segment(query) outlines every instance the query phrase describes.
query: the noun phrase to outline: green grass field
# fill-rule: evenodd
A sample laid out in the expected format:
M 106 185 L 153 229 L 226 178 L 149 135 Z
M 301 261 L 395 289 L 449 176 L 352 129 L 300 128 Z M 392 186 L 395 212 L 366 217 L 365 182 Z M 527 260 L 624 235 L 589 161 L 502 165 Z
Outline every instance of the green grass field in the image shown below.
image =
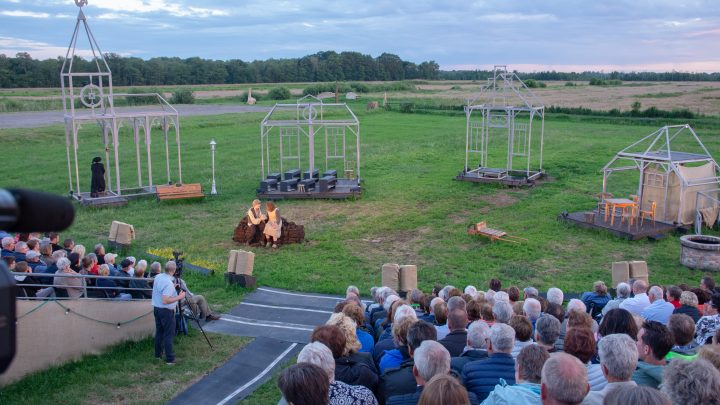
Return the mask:
M 279 206 L 285 218 L 305 225 L 307 243 L 274 250 L 256 249 L 255 272 L 258 284 L 303 291 L 342 294 L 348 284 L 355 284 L 366 294 L 371 286 L 380 284 L 380 266 L 387 261 L 418 265 L 419 288 L 429 290 L 434 284 L 475 285 L 485 289 L 490 278 L 500 278 L 504 285 L 533 285 L 543 290 L 553 285 L 572 292 L 587 291 L 598 278 L 610 282 L 610 263 L 619 260 L 647 260 L 652 283 L 698 283 L 703 273 L 680 266 L 678 235 L 655 242 L 646 241 L 629 242 L 610 235 L 567 226 L 554 219 L 562 211 L 592 210 L 602 182 L 601 168 L 617 151 L 664 125 L 660 122 L 619 125 L 612 122 L 577 122 L 549 118 L 545 125 L 545 168 L 551 178 L 540 186 L 522 190 L 452 181 L 464 164 L 465 120 L 457 116 L 355 110 L 361 122 L 363 197 L 355 201 L 280 201 Z M 112 219 L 134 224 L 138 237 L 129 253 L 140 257 L 149 249 L 181 249 L 189 262 L 216 270 L 213 276 L 186 275 L 191 289 L 205 295 L 217 310 L 227 310 L 239 302 L 246 290 L 225 286 L 223 275 L 229 250 L 238 247 L 231 239 L 233 230 L 246 211 L 260 179 L 259 126 L 262 114 L 244 114 L 182 119 L 183 181 L 201 183 L 208 192 L 211 178 L 209 140 L 217 139 L 217 184 L 220 195 L 197 202 L 159 203 L 153 199 L 132 201 L 127 207 L 104 209 L 78 208 L 75 224 L 62 234 L 88 246 L 105 240 Z M 0 131 L 6 169 L 2 187 L 29 187 L 65 195 L 68 189 L 63 128 L 57 127 Z M 467 235 L 467 225 L 480 221 L 529 240 L 520 245 L 487 242 Z M 716 128 L 696 130 L 710 152 L 717 157 L 720 145 Z M 123 155 L 124 182 L 134 182 L 134 147 Z M 278 401 L 271 383 L 261 389 L 251 404 Z M 630 193 L 638 178 L 619 180 L 621 193 Z M 95 152 L 88 147 L 80 150 L 89 179 L 89 163 Z M 82 134 L 87 143 L 98 142 L 94 127 L 87 127 Z M 127 362 L 144 357 L 137 353 L 126 353 Z M 158 157 L 154 174 L 164 173 Z M 49 371 L 30 378 L 50 378 Z M 81 364 L 94 364 L 94 360 L 85 360 Z

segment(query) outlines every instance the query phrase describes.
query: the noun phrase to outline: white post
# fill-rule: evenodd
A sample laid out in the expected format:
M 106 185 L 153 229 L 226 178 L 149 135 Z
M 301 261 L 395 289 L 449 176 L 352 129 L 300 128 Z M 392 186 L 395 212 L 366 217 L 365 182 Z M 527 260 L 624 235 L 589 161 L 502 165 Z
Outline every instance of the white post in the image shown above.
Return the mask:
M 211 151 L 212 173 L 212 182 L 210 195 L 217 195 L 215 176 L 215 170 L 214 157 L 215 153 L 216 145 L 217 144 L 214 138 L 212 138 L 210 143 Z

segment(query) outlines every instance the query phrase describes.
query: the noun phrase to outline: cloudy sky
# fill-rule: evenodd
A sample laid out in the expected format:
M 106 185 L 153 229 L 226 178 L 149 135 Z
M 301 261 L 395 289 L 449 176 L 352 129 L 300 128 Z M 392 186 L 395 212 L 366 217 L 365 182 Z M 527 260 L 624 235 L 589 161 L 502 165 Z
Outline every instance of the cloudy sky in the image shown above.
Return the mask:
M 84 9 L 91 27 L 103 51 L 140 57 L 169 56 L 251 60 L 302 56 L 324 50 L 357 51 L 375 56 L 387 51 L 414 62 L 434 60 L 445 70 L 483 68 L 506 63 L 510 68 L 525 71 L 554 69 L 562 71 L 609 70 L 693 71 L 720 72 L 720 2 L 716 0 L 515 0 L 511 1 L 429 0 L 282 1 L 260 0 L 90 0 Z M 26 51 L 36 58 L 54 57 L 65 53 L 78 11 L 73 0 L 0 0 L 0 53 L 12 55 Z

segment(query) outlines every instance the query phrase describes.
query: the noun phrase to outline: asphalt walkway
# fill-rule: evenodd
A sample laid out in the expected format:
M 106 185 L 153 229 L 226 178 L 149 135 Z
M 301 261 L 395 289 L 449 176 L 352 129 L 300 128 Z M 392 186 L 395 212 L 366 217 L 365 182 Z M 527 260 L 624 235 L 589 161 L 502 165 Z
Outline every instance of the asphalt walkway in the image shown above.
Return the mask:
M 245 300 L 226 314 L 221 315 L 221 320 L 204 324 L 204 329 L 208 332 L 255 337 L 253 341 L 225 363 L 173 399 L 170 404 L 187 404 L 192 403 L 215 404 L 235 403 L 243 399 L 272 377 L 275 372 L 294 357 L 309 340 L 310 335 L 315 326 L 324 324 L 330 316 L 336 304 L 343 297 L 305 293 L 296 293 L 284 290 L 266 287 L 259 287 L 247 296 Z

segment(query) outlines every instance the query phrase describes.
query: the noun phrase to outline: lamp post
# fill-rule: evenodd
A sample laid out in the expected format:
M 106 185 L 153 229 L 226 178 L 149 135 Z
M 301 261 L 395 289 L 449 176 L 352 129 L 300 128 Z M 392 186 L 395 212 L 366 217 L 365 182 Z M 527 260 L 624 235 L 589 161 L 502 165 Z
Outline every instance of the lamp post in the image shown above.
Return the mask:
M 215 176 L 215 166 L 214 161 L 215 149 L 217 144 L 214 138 L 212 138 L 210 142 L 211 151 L 212 171 L 212 182 L 210 195 L 217 195 Z

